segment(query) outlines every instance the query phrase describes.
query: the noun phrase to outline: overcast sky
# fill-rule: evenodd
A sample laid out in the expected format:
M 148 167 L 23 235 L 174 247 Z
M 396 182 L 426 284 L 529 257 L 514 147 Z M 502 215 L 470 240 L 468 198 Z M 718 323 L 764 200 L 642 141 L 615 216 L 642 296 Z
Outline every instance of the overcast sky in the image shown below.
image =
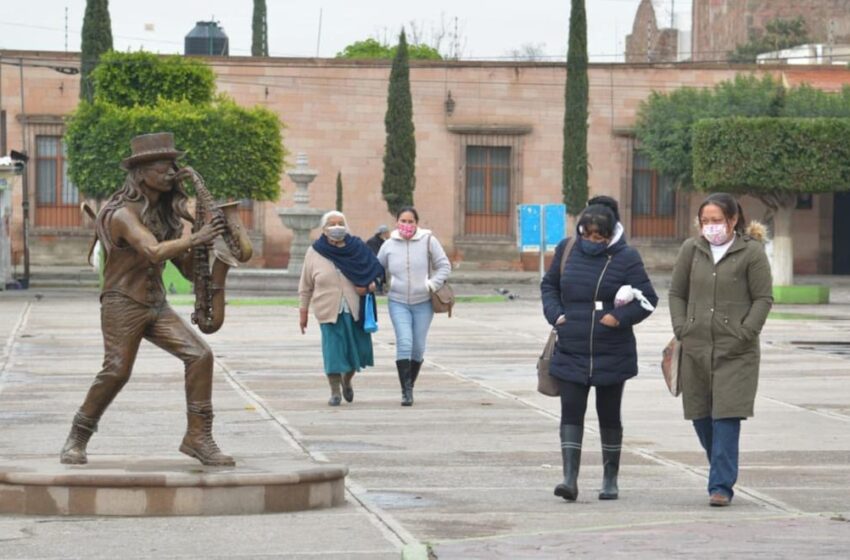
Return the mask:
M 432 30 L 447 29 L 440 51 L 449 52 L 456 20 L 461 58 L 501 59 L 529 44 L 550 57 L 565 57 L 570 5 L 570 0 L 422 0 L 414 2 L 401 0 L 267 0 L 270 55 L 276 56 L 315 56 L 332 57 L 353 41 L 374 37 L 393 43 L 401 27 L 407 26 L 409 41 L 411 21 L 424 32 L 424 42 L 432 42 Z M 115 50 L 140 49 L 163 53 L 182 53 L 184 37 L 199 20 L 217 19 L 230 37 L 230 55 L 250 55 L 253 0 L 111 0 L 109 4 Z M 66 51 L 66 7 L 68 15 L 67 50 L 78 52 L 85 0 L 4 0 L 0 18 L 0 49 L 47 50 Z M 587 0 L 590 57 L 595 62 L 622 60 L 625 35 L 629 33 L 640 0 Z M 654 0 L 659 18 L 668 25 L 671 9 L 688 14 L 691 0 Z M 320 8 L 321 12 L 321 31 L 319 35 Z

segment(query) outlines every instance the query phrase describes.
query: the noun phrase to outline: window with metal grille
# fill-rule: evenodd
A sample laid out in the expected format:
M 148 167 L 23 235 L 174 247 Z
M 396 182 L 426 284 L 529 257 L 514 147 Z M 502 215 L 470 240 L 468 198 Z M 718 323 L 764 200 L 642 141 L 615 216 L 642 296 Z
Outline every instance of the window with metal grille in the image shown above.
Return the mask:
M 52 228 L 75 228 L 81 225 L 81 214 L 79 208 L 79 194 L 77 188 L 69 181 L 67 171 L 67 150 L 65 144 L 60 136 L 38 135 L 36 139 L 36 167 L 35 225 L 39 227 Z
M 660 174 L 652 168 L 648 157 L 639 151 L 635 151 L 633 162 L 632 193 L 632 236 L 648 238 L 676 238 L 676 196 L 675 183 L 671 177 Z
M 493 236 L 504 236 L 510 234 L 511 199 L 511 147 L 503 147 L 467 146 L 466 151 L 465 234 L 470 235 Z

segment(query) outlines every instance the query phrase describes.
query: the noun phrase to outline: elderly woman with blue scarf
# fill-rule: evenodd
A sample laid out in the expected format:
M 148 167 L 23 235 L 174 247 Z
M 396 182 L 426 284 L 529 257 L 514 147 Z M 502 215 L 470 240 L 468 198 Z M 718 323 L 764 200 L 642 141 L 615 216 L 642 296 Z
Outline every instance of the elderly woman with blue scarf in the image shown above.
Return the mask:
M 371 335 L 364 330 L 362 319 L 365 295 L 375 290 L 375 280 L 384 274 L 384 270 L 371 250 L 360 238 L 350 235 L 345 217 L 341 212 L 332 211 L 324 214 L 321 220 L 322 235 L 316 240 L 306 253 L 299 286 L 300 306 L 300 327 L 303 335 L 307 327 L 309 310 L 312 304 L 313 314 L 320 325 L 324 368 L 331 389 L 330 406 L 339 406 L 343 397 L 348 402 L 352 402 L 354 396 L 352 382 L 355 373 L 365 367 L 374 365 Z

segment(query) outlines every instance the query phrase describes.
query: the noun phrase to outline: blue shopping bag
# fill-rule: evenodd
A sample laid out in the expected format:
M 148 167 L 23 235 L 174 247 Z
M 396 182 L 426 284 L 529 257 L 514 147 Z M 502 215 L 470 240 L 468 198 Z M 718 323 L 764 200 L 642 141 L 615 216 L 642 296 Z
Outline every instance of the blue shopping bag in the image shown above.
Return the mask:
M 367 293 L 365 297 L 364 308 L 364 320 L 363 327 L 365 332 L 370 333 L 378 332 L 378 326 L 376 316 L 376 301 L 374 295 L 371 293 Z

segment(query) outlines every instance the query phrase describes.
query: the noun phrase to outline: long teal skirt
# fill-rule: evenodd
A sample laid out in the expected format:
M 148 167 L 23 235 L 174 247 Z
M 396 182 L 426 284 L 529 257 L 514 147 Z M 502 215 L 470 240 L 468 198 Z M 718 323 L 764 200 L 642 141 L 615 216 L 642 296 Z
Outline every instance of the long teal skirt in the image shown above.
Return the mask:
M 336 323 L 324 323 L 320 325 L 322 341 L 322 350 L 325 373 L 330 374 L 346 373 L 360 370 L 365 367 L 374 365 L 374 361 L 371 334 L 367 333 L 355 323 L 350 313 L 344 312 L 339 314 Z

